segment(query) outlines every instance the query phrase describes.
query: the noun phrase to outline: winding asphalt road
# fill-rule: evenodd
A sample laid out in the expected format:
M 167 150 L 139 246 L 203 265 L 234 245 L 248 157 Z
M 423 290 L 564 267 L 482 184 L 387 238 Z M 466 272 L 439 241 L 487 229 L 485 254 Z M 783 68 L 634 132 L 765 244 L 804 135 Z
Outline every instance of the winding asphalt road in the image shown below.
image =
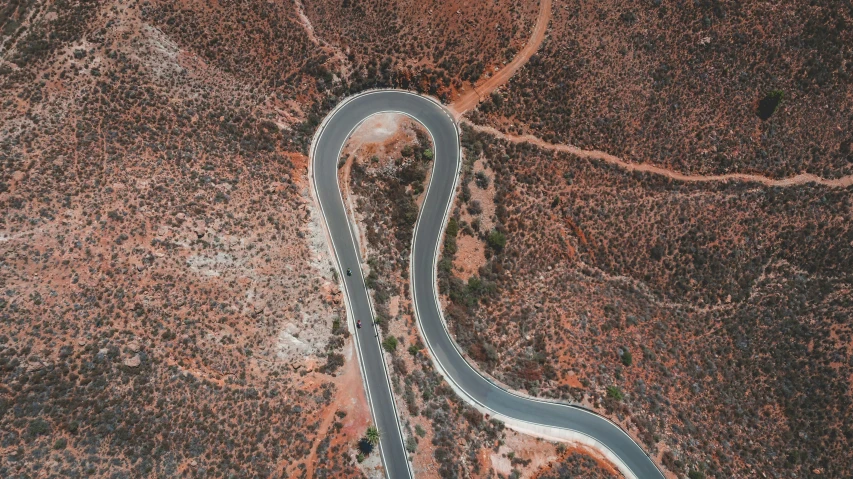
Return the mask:
M 629 474 L 639 478 L 663 478 L 662 474 L 640 446 L 618 427 L 606 419 L 582 408 L 524 397 L 497 386 L 473 369 L 460 353 L 445 327 L 436 292 L 436 266 L 438 250 L 455 189 L 461 161 L 458 130 L 452 118 L 440 104 L 428 98 L 401 91 L 375 91 L 354 96 L 346 100 L 327 116 L 314 138 L 311 151 L 312 177 L 340 271 L 352 268 L 353 276 L 342 276 L 350 321 L 361 319 L 364 326 L 356 335 L 358 354 L 375 423 L 381 431 L 380 449 L 388 477 L 393 479 L 409 477 L 413 475 L 403 443 L 395 405 L 379 339 L 372 326 L 373 310 L 360 267 L 361 263 L 353 228 L 347 215 L 339 188 L 337 163 L 344 144 L 355 128 L 369 116 L 383 112 L 399 112 L 409 115 L 425 126 L 432 136 L 434 148 L 434 166 L 427 193 L 415 229 L 410 268 L 415 313 L 420 330 L 435 365 L 462 398 L 482 411 L 532 426 L 563 430 L 596 442 L 599 448 L 611 453 Z

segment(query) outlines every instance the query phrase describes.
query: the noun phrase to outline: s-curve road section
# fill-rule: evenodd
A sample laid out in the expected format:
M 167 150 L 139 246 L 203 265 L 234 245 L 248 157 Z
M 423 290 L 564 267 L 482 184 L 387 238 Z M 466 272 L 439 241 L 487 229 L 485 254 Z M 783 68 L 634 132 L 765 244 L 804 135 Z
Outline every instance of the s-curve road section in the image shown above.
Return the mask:
M 340 272 L 351 323 L 361 319 L 363 327 L 355 330 L 358 355 L 374 420 L 381 433 L 380 449 L 387 476 L 393 479 L 411 477 L 413 473 L 404 447 L 395 404 L 379 338 L 373 325 L 373 309 L 363 277 L 355 230 L 347 216 L 338 183 L 338 161 L 345 142 L 358 125 L 372 115 L 385 112 L 399 112 L 410 116 L 422 124 L 431 135 L 434 147 L 434 164 L 429 186 L 415 228 L 410 263 L 413 303 L 419 328 L 434 364 L 461 397 L 479 410 L 531 430 L 558 432 L 555 436 L 576 438 L 601 450 L 630 478 L 663 478 L 662 474 L 643 449 L 615 424 L 583 408 L 521 396 L 496 385 L 472 368 L 463 357 L 445 327 L 436 291 L 436 265 L 439 248 L 462 162 L 457 126 L 445 109 L 434 100 L 408 92 L 382 90 L 363 93 L 347 99 L 331 112 L 315 134 L 311 149 L 312 178 Z M 352 270 L 352 276 L 346 276 L 347 267 Z

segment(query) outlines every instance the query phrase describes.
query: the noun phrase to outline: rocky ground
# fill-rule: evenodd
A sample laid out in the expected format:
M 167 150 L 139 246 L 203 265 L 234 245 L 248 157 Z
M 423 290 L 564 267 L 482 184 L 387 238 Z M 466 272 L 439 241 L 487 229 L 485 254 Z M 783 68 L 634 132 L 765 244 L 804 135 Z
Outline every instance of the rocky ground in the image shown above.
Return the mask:
M 280 65 L 295 74 L 290 85 L 267 83 L 259 60 L 217 46 L 213 38 L 238 37 L 222 20 L 259 22 L 259 17 L 289 25 L 289 37 L 255 38 L 271 45 L 308 45 L 295 12 L 260 3 L 248 9 L 225 3 L 213 8 L 188 7 L 172 15 L 173 4 L 77 2 L 72 5 L 15 1 L 2 9 L 3 55 L 0 67 L 0 249 L 0 285 L 0 475 L 7 477 L 59 476 L 170 477 L 177 475 L 335 477 L 361 475 L 346 452 L 367 426 L 366 407 L 352 353 L 340 297 L 319 219 L 306 185 L 307 159 L 302 153 L 311 123 L 302 109 L 330 93 L 298 64 Z
M 850 190 L 807 185 L 776 189 L 750 183 L 685 184 L 649 174 L 627 172 L 602 162 L 498 140 L 464 128 L 463 141 L 467 159 L 460 192 L 448 230 L 439 277 L 452 333 L 481 368 L 511 387 L 536 395 L 578 402 L 593 407 L 622 424 L 672 472 L 717 477 L 749 476 L 761 471 L 773 477 L 799 477 L 803 474 L 842 475 L 844 450 L 853 428 L 845 411 L 850 408 L 851 341 L 849 264 L 853 261 Z
M 326 240 L 307 185 L 307 146 L 320 119 L 342 96 L 371 87 L 405 87 L 452 101 L 486 79 L 523 49 L 537 18 L 549 25 L 542 48 L 506 87 L 486 99 L 469 119 L 507 131 L 604 151 L 624 162 L 652 163 L 683 174 L 746 172 L 782 179 L 804 171 L 830 179 L 850 175 L 849 11 L 839 2 L 740 4 L 730 2 L 553 4 L 548 16 L 538 3 L 507 1 L 480 4 L 345 1 L 249 2 L 10 1 L 0 8 L 0 476 L 172 477 L 179 474 L 215 476 L 372 477 L 381 474 L 375 454 L 359 464 L 355 445 L 370 422 Z M 439 280 L 452 332 L 481 369 L 522 392 L 584 403 L 621 423 L 674 475 L 695 477 L 842 477 L 849 470 L 851 387 L 851 190 L 806 184 L 779 187 L 745 182 L 684 183 L 637 169 L 465 131 L 465 174 L 443 249 Z M 410 233 L 429 172 L 428 140 L 410 123 L 377 118 L 368 133 L 355 138 L 343 183 L 360 222 L 371 285 L 416 469 L 430 476 L 612 477 L 614 470 L 588 454 L 516 435 L 461 404 L 433 370 L 413 324 L 406 283 Z

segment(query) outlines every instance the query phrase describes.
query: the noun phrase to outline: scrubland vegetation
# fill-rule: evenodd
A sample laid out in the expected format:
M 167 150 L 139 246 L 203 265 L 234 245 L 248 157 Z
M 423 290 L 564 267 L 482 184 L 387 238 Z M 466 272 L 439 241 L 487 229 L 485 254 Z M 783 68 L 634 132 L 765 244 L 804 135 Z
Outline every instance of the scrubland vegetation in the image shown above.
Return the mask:
M 417 211 L 416 199 L 424 190 L 423 183 L 431 163 L 423 154 L 431 148 L 427 135 L 417 129 L 417 142 L 404 148 L 389 163 L 376 165 L 356 156 L 352 164 L 349 185 L 357 203 L 357 213 L 363 221 L 363 234 L 371 249 L 368 259 L 370 271 L 367 277 L 367 285 L 372 295 L 386 351 L 391 354 L 395 394 L 405 402 L 410 452 L 431 451 L 440 477 L 461 477 L 463 473 L 480 472 L 477 454 L 482 446 L 499 438 L 504 425 L 485 420 L 480 413 L 466 406 L 434 370 L 419 338 L 410 334 L 414 325 L 408 293 L 408 257 Z M 391 298 L 397 296 L 396 314 L 391 314 Z M 420 445 L 427 432 L 431 438 L 430 444 Z M 462 463 L 453 459 L 461 456 L 470 458 Z
M 601 465 L 588 456 L 572 451 L 568 451 L 561 456 L 560 460 L 553 464 L 546 470 L 537 475 L 537 479 L 571 479 L 575 478 L 594 479 L 602 479 L 614 477 L 613 474 L 601 467 Z
M 472 117 L 477 123 L 488 122 L 505 131 L 531 133 L 553 143 L 569 143 L 582 148 L 600 150 L 633 162 L 653 163 L 685 173 L 705 174 L 734 172 L 757 173 L 778 178 L 806 172 L 832 179 L 853 173 L 851 75 L 844 47 L 853 43 L 853 14 L 847 6 L 832 0 L 805 2 L 793 0 L 772 3 L 723 1 L 670 2 L 610 0 L 602 2 L 575 2 L 556 0 L 548 37 L 540 50 L 500 93 L 483 103 Z
M 495 231 L 505 237 L 498 249 L 491 235 L 451 219 L 445 243 L 444 275 L 439 284 L 452 303 L 446 310 L 452 332 L 479 366 L 510 386 L 534 395 L 586 402 L 624 424 L 653 453 L 663 450 L 663 464 L 675 473 L 723 477 L 746 476 L 769 470 L 776 477 L 800 477 L 817 472 L 834 478 L 851 466 L 845 453 L 852 440 L 850 376 L 853 371 L 850 287 L 853 262 L 853 231 L 849 226 L 853 197 L 849 190 L 813 186 L 772 188 L 746 183 L 689 185 L 646 174 L 628 173 L 602 163 L 497 140 L 466 128 L 462 138 L 468 165 L 481 156 L 494 176 Z M 487 261 L 467 283 L 455 278 L 450 257 L 459 234 L 475 234 L 487 247 Z M 465 187 L 474 188 L 475 175 L 466 170 L 456 214 L 465 209 Z
M 403 87 L 449 99 L 511 58 L 526 39 L 538 5 L 512 0 L 491 3 L 346 1 L 262 2 L 77 2 L 10 1 L 0 7 L 0 449 L 0 476 L 204 477 L 360 477 L 351 446 L 361 437 L 335 403 L 348 333 L 341 301 L 306 189 L 307 146 L 322 116 L 344 95 L 374 87 Z M 531 395 L 583 402 L 621 423 L 679 477 L 844 477 L 853 466 L 851 283 L 853 244 L 851 190 L 816 187 L 768 188 L 750 183 L 683 184 L 521 144 L 511 144 L 465 130 L 463 180 L 444 243 L 438 281 L 452 334 L 484 371 Z M 555 2 L 550 32 L 542 49 L 503 91 L 490 95 L 471 120 L 697 174 L 740 171 L 783 177 L 804 171 L 831 178 L 853 173 L 849 68 L 844 46 L 851 44 L 851 12 L 840 2 Z M 371 254 L 368 282 L 394 375 L 394 393 L 405 402 L 406 447 L 415 458 L 426 456 L 442 477 L 486 475 L 480 454 L 498 450 L 506 435 L 501 424 L 464 405 L 433 369 L 416 334 L 408 296 L 408 248 L 433 150 L 422 134 L 384 173 L 357 161 L 352 184 Z M 605 476 L 587 457 L 568 453 L 541 477 Z M 454 264 L 473 237 L 485 253 L 474 275 L 462 275 Z M 513 457 L 512 468 L 525 468 L 528 459 Z
M 307 24 L 297 3 L 245 2 L 11 2 L 0 7 L 2 38 L 0 68 L 0 247 L 3 251 L 0 309 L 0 441 L 7 454 L 1 476 L 154 475 L 341 477 L 359 475 L 350 446 L 361 431 L 350 431 L 347 417 L 329 423 L 316 419 L 334 411 L 347 336 L 340 296 L 323 255 L 329 255 L 317 228 L 305 180 L 308 144 L 321 117 L 344 95 L 371 87 L 397 86 L 445 96 L 505 60 L 522 41 L 535 9 L 515 2 L 490 9 L 435 4 L 443 20 L 414 4 L 388 10 L 378 4 L 336 5 L 306 3 Z M 444 429 L 433 437 L 443 457 L 455 456 L 463 433 L 441 419 L 443 414 L 460 414 L 462 405 L 447 398 L 428 407 Z M 432 153 L 420 147 L 409 153 L 416 161 L 400 177 L 417 195 Z M 393 221 L 410 228 L 418 212 L 410 194 L 400 194 Z M 414 39 L 405 23 L 417 22 L 453 31 Z M 420 389 L 440 397 L 451 396 L 434 376 L 419 378 Z M 386 347 L 398 356 L 408 355 L 413 342 L 387 340 Z M 341 28 L 340 8 L 366 12 Z M 349 26 L 385 32 L 384 37 L 354 35 Z M 471 25 L 483 25 L 475 39 L 462 34 Z M 410 232 L 400 232 L 395 245 L 408 245 Z M 497 426 L 485 421 L 475 427 L 496 434 Z M 409 446 L 414 449 L 423 435 L 413 434 Z
M 304 181 L 307 160 L 301 153 L 313 131 L 311 112 L 324 108 L 334 89 L 312 65 L 320 59 L 303 59 L 286 52 L 308 49 L 295 13 L 284 6 L 258 2 L 176 7 L 172 2 L 112 3 L 79 1 L 71 3 L 21 2 L 2 6 L 4 60 L 0 64 L 0 285 L 0 446 L 5 452 L 0 468 L 1 477 L 172 477 L 186 474 L 210 477 L 253 477 L 286 474 L 295 477 L 359 476 L 339 429 L 327 430 L 318 418 L 331 409 L 338 394 L 334 375 L 343 362 L 340 295 L 325 264 L 318 264 L 309 238 L 312 218 Z
M 305 10 L 318 35 L 345 52 L 348 62 L 348 70 L 355 75 L 351 80 L 354 89 L 374 87 L 399 87 L 437 96 L 446 102 L 465 84 L 475 83 L 512 58 L 525 42 L 536 15 L 537 3 L 508 0 L 485 3 L 404 0 L 390 3 L 377 0 L 304 0 Z

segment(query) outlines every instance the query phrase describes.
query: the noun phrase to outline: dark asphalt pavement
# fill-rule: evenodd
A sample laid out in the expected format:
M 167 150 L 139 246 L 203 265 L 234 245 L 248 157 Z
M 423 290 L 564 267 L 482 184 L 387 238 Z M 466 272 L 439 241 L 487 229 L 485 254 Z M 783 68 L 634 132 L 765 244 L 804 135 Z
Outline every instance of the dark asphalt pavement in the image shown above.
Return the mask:
M 411 115 L 430 131 L 434 144 L 434 166 L 427 195 L 417 222 L 412 253 L 411 276 L 415 310 L 424 339 L 434 360 L 457 389 L 463 391 L 463 398 L 495 413 L 533 424 L 562 428 L 590 436 L 606 446 L 640 479 L 664 477 L 639 445 L 614 424 L 602 417 L 578 407 L 541 401 L 516 395 L 495 385 L 471 368 L 459 352 L 444 326 L 435 291 L 436 255 L 445 223 L 445 215 L 452 199 L 460 162 L 459 139 L 453 120 L 438 104 L 424 97 L 399 91 L 378 91 L 354 97 L 332 113 L 315 139 L 313 157 L 313 171 L 315 186 L 332 240 L 347 296 L 351 321 L 362 320 L 363 328 L 357 331 L 357 340 L 374 420 L 382 434 L 380 448 L 388 476 L 393 479 L 412 476 L 398 423 L 396 410 L 386 372 L 379 340 L 373 333 L 372 312 L 361 270 L 353 233 L 340 194 L 337 178 L 338 157 L 344 143 L 354 128 L 367 117 L 379 112 L 394 111 Z M 352 268 L 352 277 L 345 276 L 346 268 Z

